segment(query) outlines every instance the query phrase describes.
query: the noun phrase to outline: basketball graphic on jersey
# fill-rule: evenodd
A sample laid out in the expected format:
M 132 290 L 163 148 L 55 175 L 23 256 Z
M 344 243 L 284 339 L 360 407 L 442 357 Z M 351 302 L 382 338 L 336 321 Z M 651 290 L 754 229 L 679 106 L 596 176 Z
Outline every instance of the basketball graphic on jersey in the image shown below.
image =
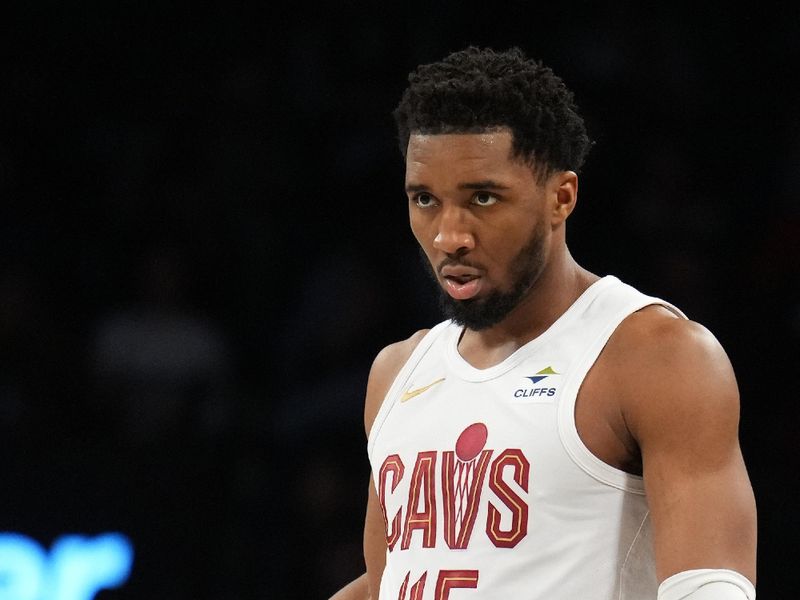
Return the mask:
M 460 435 L 457 440 L 455 449 L 457 457 L 462 461 L 468 462 L 475 458 L 484 447 L 486 443 L 488 431 L 484 423 L 474 423 L 466 428 Z
M 456 440 L 455 452 L 449 451 L 444 453 L 444 479 L 445 513 L 448 518 L 445 530 L 445 538 L 451 548 L 466 548 L 469 540 L 476 515 L 487 464 L 491 454 L 491 450 L 484 450 L 487 441 L 488 431 L 485 423 L 477 422 L 466 427 Z

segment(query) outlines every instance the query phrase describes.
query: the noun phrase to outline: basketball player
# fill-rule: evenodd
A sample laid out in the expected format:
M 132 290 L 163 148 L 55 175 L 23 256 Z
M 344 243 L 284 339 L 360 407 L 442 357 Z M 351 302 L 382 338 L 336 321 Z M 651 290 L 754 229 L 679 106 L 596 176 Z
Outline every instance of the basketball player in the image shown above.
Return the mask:
M 365 419 L 372 473 L 364 537 L 367 573 L 336 594 L 335 600 L 471 600 L 742 600 L 755 598 L 756 508 L 738 442 L 739 398 L 729 359 L 712 334 L 669 303 L 641 293 L 612 276 L 599 277 L 576 264 L 565 243 L 566 223 L 577 202 L 579 169 L 591 144 L 570 93 L 552 71 L 515 50 L 501 53 L 470 48 L 415 70 L 395 114 L 404 156 L 411 228 L 432 269 L 448 320 L 383 350 L 375 360 L 368 383 Z

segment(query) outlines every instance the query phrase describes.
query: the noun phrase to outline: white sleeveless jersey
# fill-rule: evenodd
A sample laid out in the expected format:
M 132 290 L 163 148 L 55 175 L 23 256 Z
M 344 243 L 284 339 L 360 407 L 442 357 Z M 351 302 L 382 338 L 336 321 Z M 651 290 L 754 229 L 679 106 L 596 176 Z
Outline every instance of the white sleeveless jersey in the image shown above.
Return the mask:
M 582 381 L 618 324 L 631 313 L 649 304 L 663 304 L 682 316 L 672 305 L 642 294 L 610 275 L 591 285 L 549 329 L 498 364 L 486 369 L 475 369 L 460 356 L 456 347 L 462 329 L 447 321 L 435 326 L 420 342 L 390 388 L 370 432 L 368 448 L 376 488 L 384 513 L 388 547 L 379 600 L 653 600 L 657 593 L 649 513 L 642 479 L 607 465 L 590 453 L 579 438 L 574 421 L 575 400 Z

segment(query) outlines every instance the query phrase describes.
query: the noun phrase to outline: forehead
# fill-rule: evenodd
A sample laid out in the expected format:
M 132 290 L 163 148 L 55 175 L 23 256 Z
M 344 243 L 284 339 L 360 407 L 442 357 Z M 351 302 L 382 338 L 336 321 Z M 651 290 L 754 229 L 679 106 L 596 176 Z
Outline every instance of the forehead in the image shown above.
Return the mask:
M 522 176 L 526 173 L 532 174 L 529 166 L 512 155 L 513 136 L 509 130 L 489 131 L 491 132 L 455 134 L 412 134 L 409 139 L 406 157 L 406 182 L 437 176 L 464 177 L 494 175 Z

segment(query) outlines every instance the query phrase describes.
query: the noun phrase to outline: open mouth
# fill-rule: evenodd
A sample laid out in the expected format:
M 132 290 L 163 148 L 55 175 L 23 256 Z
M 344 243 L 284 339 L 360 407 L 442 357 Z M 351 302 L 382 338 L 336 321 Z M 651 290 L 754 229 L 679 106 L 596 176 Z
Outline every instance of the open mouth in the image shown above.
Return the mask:
M 453 282 L 457 284 L 462 285 L 467 283 L 479 277 L 477 274 L 463 274 L 461 275 L 445 275 L 444 278 Z
M 482 286 L 482 278 L 474 274 L 464 274 L 460 275 L 444 275 L 444 285 L 445 289 L 450 296 L 457 300 L 467 300 L 476 296 L 479 292 Z
M 480 292 L 483 280 L 480 269 L 474 267 L 461 264 L 447 264 L 440 267 L 440 274 L 443 279 L 444 289 L 453 299 L 460 300 L 467 300 L 473 298 Z

